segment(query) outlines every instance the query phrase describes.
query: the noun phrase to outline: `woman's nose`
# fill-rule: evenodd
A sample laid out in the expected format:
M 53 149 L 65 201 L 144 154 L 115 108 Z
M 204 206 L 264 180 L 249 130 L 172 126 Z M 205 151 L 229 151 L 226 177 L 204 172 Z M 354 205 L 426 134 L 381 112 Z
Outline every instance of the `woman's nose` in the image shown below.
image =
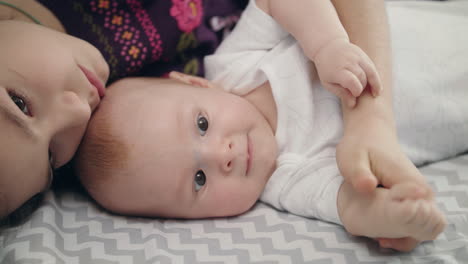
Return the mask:
M 57 168 L 70 161 L 76 150 L 85 132 L 91 113 L 90 105 L 73 92 L 65 92 L 58 100 L 52 110 L 54 118 L 49 121 L 50 128 L 53 128 L 52 134 L 49 147 L 55 161 L 53 165 Z

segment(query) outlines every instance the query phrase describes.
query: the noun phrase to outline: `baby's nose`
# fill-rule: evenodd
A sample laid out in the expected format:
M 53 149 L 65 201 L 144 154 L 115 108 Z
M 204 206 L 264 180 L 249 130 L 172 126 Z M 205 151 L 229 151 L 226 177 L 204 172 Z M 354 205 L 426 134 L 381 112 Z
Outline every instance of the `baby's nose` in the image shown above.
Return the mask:
M 217 168 L 221 174 L 225 175 L 232 171 L 234 164 L 235 157 L 234 148 L 234 144 L 231 140 L 223 139 L 225 140 L 211 141 L 209 145 L 210 145 L 206 150 L 206 157 L 213 165 L 213 166 Z
M 227 173 L 231 172 L 234 164 L 234 157 L 233 144 L 232 142 L 229 142 L 225 143 L 221 146 L 218 158 L 219 159 L 218 161 L 220 168 L 223 172 Z

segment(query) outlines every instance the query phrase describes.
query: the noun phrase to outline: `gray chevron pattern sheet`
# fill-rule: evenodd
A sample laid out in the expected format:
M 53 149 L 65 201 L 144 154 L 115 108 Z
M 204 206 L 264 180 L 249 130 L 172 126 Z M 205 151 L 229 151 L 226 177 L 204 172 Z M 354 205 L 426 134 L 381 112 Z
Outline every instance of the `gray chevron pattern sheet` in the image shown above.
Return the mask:
M 449 223 L 445 231 L 434 241 L 423 243 L 410 253 L 399 253 L 389 250 L 380 249 L 371 239 L 350 236 L 339 226 L 278 211 L 262 203 L 256 204 L 254 208 L 242 216 L 226 218 L 189 221 L 169 219 L 157 219 L 135 218 L 111 215 L 95 205 L 87 196 L 74 192 L 57 195 L 51 192 L 47 196 L 46 203 L 36 212 L 30 220 L 20 227 L 2 230 L 0 234 L 0 263 L 152 263 L 468 263 L 468 154 L 452 159 L 431 164 L 420 169 L 428 178 L 435 191 L 438 204 L 446 213 Z

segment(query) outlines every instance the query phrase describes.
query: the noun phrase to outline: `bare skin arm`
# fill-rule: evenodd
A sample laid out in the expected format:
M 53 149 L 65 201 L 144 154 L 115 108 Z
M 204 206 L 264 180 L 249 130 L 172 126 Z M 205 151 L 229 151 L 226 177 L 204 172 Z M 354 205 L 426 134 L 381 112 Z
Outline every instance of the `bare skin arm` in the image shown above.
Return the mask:
M 348 36 L 344 28 L 340 22 L 337 14 L 331 2 L 329 1 L 311 1 L 295 0 L 286 2 L 279 0 L 257 0 L 257 5 L 264 11 L 275 19 L 278 23 L 282 25 L 284 29 L 293 35 L 301 45 L 307 56 L 313 59 L 319 50 L 330 42 L 336 39 L 343 39 L 348 40 Z
M 350 1 L 346 0 L 322 1 L 298 1 L 285 5 L 285 1 L 265 0 L 257 0 L 257 5 L 269 14 L 298 40 L 308 57 L 315 62 L 323 85 L 342 99 L 345 128 L 344 136 L 337 148 L 337 160 L 341 173 L 356 191 L 361 193 L 374 194 L 377 184 L 381 184 L 389 188 L 398 183 L 405 182 L 417 182 L 420 189 L 421 198 L 431 199 L 432 193 L 424 178 L 402 151 L 397 138 L 392 106 L 392 87 L 391 56 L 389 29 L 383 0 L 370 0 Z M 328 53 L 323 51 L 323 46 L 334 46 L 336 38 L 343 42 L 348 39 L 367 53 L 372 61 L 369 65 L 375 66 L 380 75 L 380 80 L 371 74 L 366 76 L 369 84 L 359 97 L 357 105 L 349 104 L 351 93 L 347 96 L 342 93 L 343 89 L 334 89 L 334 85 L 328 86 L 321 68 L 327 69 L 327 63 L 343 58 L 346 54 L 340 54 L 336 51 L 345 50 L 341 46 Z M 388 245 L 381 243 L 381 245 L 404 251 L 410 250 L 416 246 L 419 241 L 409 238 L 387 239 L 386 242 L 394 242 Z M 334 5 L 342 24 L 337 24 L 335 13 L 330 3 Z M 378 87 L 382 83 L 383 88 L 379 96 L 375 97 Z M 343 25 L 347 32 L 348 36 L 341 39 Z M 326 32 L 315 29 L 315 24 L 330 31 Z M 361 80 L 363 74 L 355 73 L 355 77 Z M 336 73 L 338 68 L 334 67 L 330 72 Z M 325 54 L 322 61 L 318 54 Z M 336 59 L 330 59 L 333 54 Z M 356 96 L 357 92 L 351 95 Z
M 343 99 L 350 108 L 354 107 L 357 98 L 368 84 L 374 96 L 378 95 L 381 89 L 380 81 L 375 67 L 370 59 L 360 48 L 349 41 L 348 35 L 340 21 L 335 9 L 330 1 L 316 1 L 294 0 L 290 1 L 276 0 L 256 0 L 257 6 L 272 17 L 287 31 L 297 39 L 307 57 L 314 62 L 322 85 L 331 92 Z
M 391 187 L 400 182 L 417 182 L 420 187 L 420 194 L 430 199 L 432 192 L 421 174 L 400 148 L 397 138 L 392 106 L 392 76 L 391 43 L 385 5 L 383 0 L 361 0 L 357 1 L 339 0 L 332 0 L 342 23 L 347 31 L 351 42 L 357 45 L 367 53 L 374 63 L 379 73 L 383 89 L 379 97 L 373 99 L 367 88 L 358 99 L 358 105 L 352 109 L 342 102 L 345 127 L 344 136 L 337 149 L 337 157 L 339 168 L 346 181 L 350 182 L 356 191 L 371 194 L 375 191 L 375 186 L 379 183 L 386 187 Z M 399 239 L 379 239 L 380 245 L 402 251 L 412 250 L 418 243 L 414 238 L 401 238 Z
M 43 5 L 36 1 L 30 0 L 7 0 L 3 1 L 14 6 L 26 12 L 30 15 L 36 19 L 43 25 L 47 27 L 61 32 L 65 32 L 64 27 L 55 15 Z M 18 20 L 32 23 L 36 23 L 24 14 L 13 8 L 5 5 L 0 5 L 0 20 Z

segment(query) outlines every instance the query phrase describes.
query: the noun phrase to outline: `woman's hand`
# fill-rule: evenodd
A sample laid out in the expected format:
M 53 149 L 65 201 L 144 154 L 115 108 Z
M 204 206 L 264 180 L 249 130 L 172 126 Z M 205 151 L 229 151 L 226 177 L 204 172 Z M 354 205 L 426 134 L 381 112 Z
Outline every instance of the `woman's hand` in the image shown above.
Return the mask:
M 348 123 L 344 136 L 339 144 L 337 148 L 337 158 L 338 166 L 345 180 L 349 181 L 356 190 L 363 193 L 370 193 L 374 191 L 377 185 L 381 185 L 385 188 L 390 188 L 395 184 L 408 181 L 417 183 L 420 188 L 414 196 L 428 199 L 432 199 L 433 194 L 431 189 L 421 173 L 403 152 L 398 142 L 395 130 L 384 121 L 373 117 L 369 117 L 365 120 L 352 124 Z M 405 252 L 413 250 L 420 242 L 410 237 L 405 237 L 401 238 L 376 238 L 382 248 L 391 248 L 396 250 Z
M 420 193 L 424 198 L 432 198 L 432 192 L 424 177 L 402 150 L 400 146 L 394 129 L 385 122 L 376 117 L 369 117 L 366 119 L 352 124 L 348 123 L 343 137 L 337 148 L 337 160 L 340 171 L 345 179 L 350 182 L 357 191 L 364 193 L 371 193 L 379 184 L 386 188 L 390 188 L 395 184 L 409 181 L 417 183 L 420 187 Z

